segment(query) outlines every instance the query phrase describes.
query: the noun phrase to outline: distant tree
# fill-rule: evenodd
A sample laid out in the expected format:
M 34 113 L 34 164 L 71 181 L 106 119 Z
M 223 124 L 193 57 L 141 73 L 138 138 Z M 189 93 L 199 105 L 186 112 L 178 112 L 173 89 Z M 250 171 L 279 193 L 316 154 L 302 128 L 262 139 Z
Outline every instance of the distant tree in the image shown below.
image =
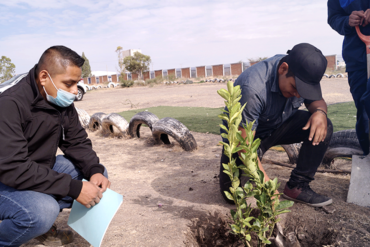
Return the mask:
M 120 74 L 126 72 L 125 67 L 123 61 L 124 57 L 122 53 L 123 53 L 123 48 L 120 46 L 118 46 L 116 50 L 116 51 L 118 58 L 118 70 Z
M 251 64 L 254 64 L 264 60 L 268 59 L 268 57 L 261 57 L 257 58 L 252 58 L 248 59 Z
M 82 78 L 90 77 L 92 76 L 91 73 L 91 68 L 89 62 L 89 61 L 85 55 L 83 51 L 82 56 L 82 57 L 85 61 L 82 67 Z
M 143 72 L 148 70 L 151 60 L 150 56 L 146 55 L 143 54 L 139 52 L 135 52 L 133 56 L 128 56 L 123 59 L 123 63 L 126 69 L 132 73 L 137 73 L 142 80 L 142 74 Z
M 123 82 L 125 77 L 125 73 L 126 71 L 125 66 L 123 62 L 124 57 L 122 53 L 123 48 L 120 46 L 118 46 L 116 50 L 116 51 L 118 58 L 118 69 L 117 69 L 120 75 L 120 80 L 122 84 Z
M 12 78 L 14 76 L 15 70 L 15 66 L 11 61 L 11 59 L 6 57 L 7 56 L 2 56 L 0 60 L 0 83 L 1 83 Z

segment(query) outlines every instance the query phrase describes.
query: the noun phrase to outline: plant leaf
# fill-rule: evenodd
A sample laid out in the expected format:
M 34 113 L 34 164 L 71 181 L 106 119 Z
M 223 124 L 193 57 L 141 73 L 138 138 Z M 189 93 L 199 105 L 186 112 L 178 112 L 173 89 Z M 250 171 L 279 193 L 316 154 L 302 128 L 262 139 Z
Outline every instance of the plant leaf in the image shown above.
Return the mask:
M 293 201 L 285 200 L 284 201 L 280 201 L 280 203 L 276 206 L 275 210 L 278 211 L 282 210 L 283 209 L 289 208 L 289 207 L 293 206 L 294 202 Z
M 232 195 L 227 191 L 224 191 L 225 194 L 228 199 L 233 201 L 234 199 Z

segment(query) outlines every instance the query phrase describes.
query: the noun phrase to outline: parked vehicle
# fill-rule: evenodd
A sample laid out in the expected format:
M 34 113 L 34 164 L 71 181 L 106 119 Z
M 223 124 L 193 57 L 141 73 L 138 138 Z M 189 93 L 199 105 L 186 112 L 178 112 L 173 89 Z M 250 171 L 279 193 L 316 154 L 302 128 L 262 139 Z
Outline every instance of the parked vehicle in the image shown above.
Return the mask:
M 85 84 L 84 83 L 82 78 L 78 83 L 77 85 L 78 89 L 78 95 L 77 93 L 75 101 L 80 101 L 82 100 L 84 95 L 88 90 L 88 86 Z

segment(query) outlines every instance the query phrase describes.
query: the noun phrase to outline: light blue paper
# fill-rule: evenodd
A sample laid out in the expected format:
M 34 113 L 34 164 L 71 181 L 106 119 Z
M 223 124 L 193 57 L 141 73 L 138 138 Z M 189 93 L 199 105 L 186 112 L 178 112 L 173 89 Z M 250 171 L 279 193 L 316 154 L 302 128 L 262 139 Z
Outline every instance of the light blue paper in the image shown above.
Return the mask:
M 70 215 L 68 221 L 68 225 L 92 245 L 95 247 L 100 247 L 105 234 L 111 221 L 121 205 L 123 200 L 123 196 L 109 189 L 107 189 L 103 194 L 103 196 L 99 203 L 93 207 L 89 209 L 84 206 L 75 200 L 72 207 Z

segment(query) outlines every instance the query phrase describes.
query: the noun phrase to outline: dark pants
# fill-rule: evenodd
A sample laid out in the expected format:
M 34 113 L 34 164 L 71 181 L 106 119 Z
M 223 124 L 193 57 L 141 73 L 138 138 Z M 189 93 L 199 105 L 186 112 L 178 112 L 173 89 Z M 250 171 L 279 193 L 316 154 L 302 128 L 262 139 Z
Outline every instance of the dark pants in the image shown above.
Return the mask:
M 321 141 L 319 145 L 313 146 L 311 141 L 308 140 L 310 129 L 306 130 L 301 130 L 305 126 L 311 115 L 309 112 L 299 110 L 269 136 L 263 139 L 261 137 L 261 143 L 259 152 L 265 153 L 270 148 L 273 146 L 278 145 L 290 144 L 303 142 L 299 154 L 296 168 L 292 171 L 289 182 L 292 184 L 296 184 L 304 182 L 310 182 L 314 180 L 314 176 L 318 168 L 322 161 L 329 144 L 333 131 L 333 127 L 330 119 L 327 119 L 327 135 L 323 143 Z M 222 163 L 229 163 L 229 159 L 222 151 L 220 173 L 219 177 L 221 193 L 226 201 L 232 202 L 224 196 L 224 191 L 229 191 L 231 184 L 229 176 L 223 172 L 223 168 Z M 239 165 L 243 164 L 239 158 L 237 153 L 232 157 L 236 158 L 238 166 Z M 259 138 L 257 135 L 255 138 Z
M 357 110 L 357 114 L 356 131 L 359 142 L 364 153 L 366 156 L 369 152 L 369 125 L 368 116 L 370 116 L 370 85 L 366 85 L 370 83 L 367 79 L 367 71 L 365 70 L 358 71 L 348 72 L 348 80 L 350 87 L 350 91 L 354 100 Z

